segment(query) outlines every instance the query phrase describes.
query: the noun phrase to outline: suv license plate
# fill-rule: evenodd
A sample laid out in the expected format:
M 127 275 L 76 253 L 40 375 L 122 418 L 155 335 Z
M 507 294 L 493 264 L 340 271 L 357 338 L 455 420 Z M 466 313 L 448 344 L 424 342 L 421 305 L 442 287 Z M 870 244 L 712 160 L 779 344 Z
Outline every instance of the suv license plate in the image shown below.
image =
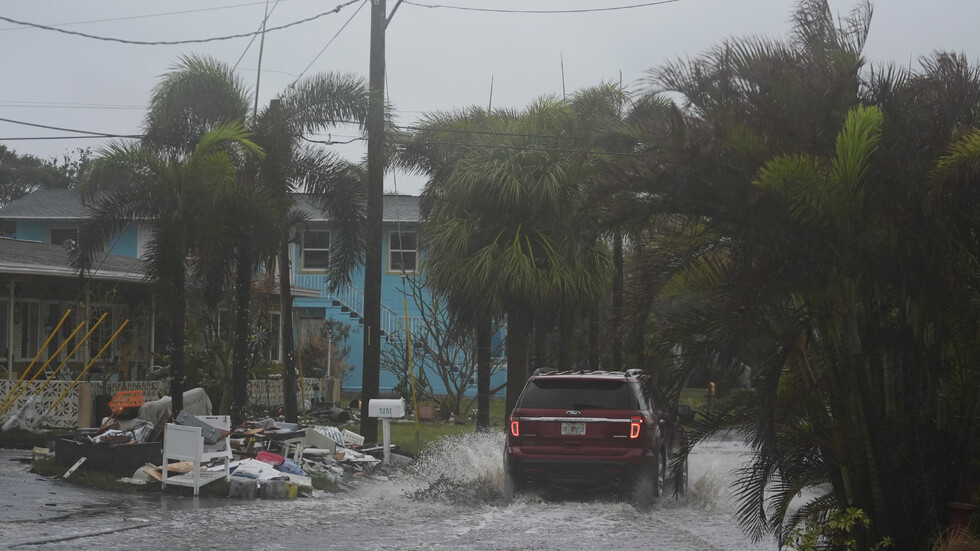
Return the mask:
M 563 422 L 561 428 L 561 435 L 586 435 L 586 423 L 573 423 Z

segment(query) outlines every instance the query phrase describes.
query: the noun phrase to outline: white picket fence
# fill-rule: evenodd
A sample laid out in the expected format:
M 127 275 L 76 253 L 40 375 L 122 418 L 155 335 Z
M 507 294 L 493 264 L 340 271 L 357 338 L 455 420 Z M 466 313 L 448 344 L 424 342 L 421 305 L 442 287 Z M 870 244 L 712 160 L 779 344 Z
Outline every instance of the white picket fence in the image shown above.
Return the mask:
M 70 385 L 72 381 L 51 381 L 41 392 L 36 401 L 38 412 L 47 412 L 41 425 L 54 428 L 71 428 L 77 426 L 79 410 L 78 404 L 79 386 L 75 386 L 59 402 L 58 400 Z M 97 394 L 113 396 L 119 391 L 130 390 L 141 390 L 147 401 L 159 399 L 170 391 L 167 381 L 131 381 L 112 383 L 92 383 L 92 397 L 93 403 Z M 281 405 L 283 401 L 283 388 L 281 380 L 251 380 L 248 385 L 249 397 L 249 405 L 261 409 Z M 332 393 L 332 379 L 307 379 L 303 380 L 302 388 L 297 391 L 297 404 L 302 400 L 328 400 Z M 20 411 L 30 396 L 34 396 L 43 385 L 42 381 L 34 381 L 21 393 L 25 383 L 18 385 L 13 394 L 22 393 L 0 418 L 0 425 Z M 0 400 L 6 402 L 11 396 L 11 391 L 17 384 L 17 380 L 0 380 Z M 219 397 L 211 396 L 213 406 L 217 408 Z M 89 411 L 95 410 L 93 404 Z

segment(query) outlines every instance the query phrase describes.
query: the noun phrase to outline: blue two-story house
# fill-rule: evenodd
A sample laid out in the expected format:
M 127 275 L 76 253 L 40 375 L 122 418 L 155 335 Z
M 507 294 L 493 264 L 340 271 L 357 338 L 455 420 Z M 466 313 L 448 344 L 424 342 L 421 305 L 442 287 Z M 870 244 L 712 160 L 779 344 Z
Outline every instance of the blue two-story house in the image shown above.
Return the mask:
M 349 369 L 340 381 L 345 391 L 357 392 L 361 390 L 363 359 L 363 333 L 361 323 L 363 308 L 363 268 L 352 275 L 352 284 L 332 293 L 328 289 L 327 270 L 334 229 L 333 224 L 301 194 L 296 194 L 296 207 L 306 215 L 306 222 L 298 225 L 289 251 L 292 269 L 289 275 L 294 289 L 294 310 L 299 323 L 296 332 L 301 338 L 312 328 L 326 320 L 349 325 L 346 342 L 330 343 L 350 349 L 342 365 Z M 421 262 L 417 236 L 420 220 L 418 196 L 385 195 L 383 206 L 383 258 L 381 330 L 384 337 L 382 354 L 390 359 L 404 357 L 395 347 L 405 347 L 406 326 L 411 329 L 413 341 L 425 333 L 424 320 L 416 300 L 412 298 L 411 279 L 419 273 Z M 0 219 L 15 223 L 15 239 L 60 245 L 78 237 L 78 228 L 89 215 L 78 191 L 59 189 L 40 189 L 0 209 Z M 122 257 L 143 258 L 151 237 L 149 226 L 135 222 L 112 241 L 110 254 Z M 380 383 L 381 393 L 392 392 L 400 381 L 393 371 L 382 369 Z M 280 332 L 280 312 L 271 310 L 267 313 L 272 331 Z M 445 384 L 431 373 L 428 379 L 437 394 L 445 391 Z M 282 362 L 281 344 L 270 351 L 269 361 Z M 494 375 L 492 386 L 496 388 L 504 383 L 505 375 L 502 371 Z M 430 300 L 423 287 L 421 295 L 423 303 Z M 466 393 L 475 393 L 475 383 Z M 278 335 L 277 343 L 281 343 L 282 335 Z

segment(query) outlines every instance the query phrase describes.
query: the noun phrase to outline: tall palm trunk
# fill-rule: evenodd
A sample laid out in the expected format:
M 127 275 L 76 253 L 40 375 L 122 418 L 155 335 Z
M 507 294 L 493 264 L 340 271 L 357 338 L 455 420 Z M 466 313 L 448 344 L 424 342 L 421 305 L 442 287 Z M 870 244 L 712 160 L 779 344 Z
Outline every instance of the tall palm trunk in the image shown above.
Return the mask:
M 231 412 L 233 426 L 238 426 L 246 419 L 247 403 L 248 355 L 248 345 L 250 318 L 249 307 L 252 279 L 252 260 L 251 247 L 247 244 L 243 244 L 239 250 L 235 270 L 235 314 L 232 359 L 232 405 Z
M 284 228 L 282 232 L 281 243 L 278 254 L 279 280 L 282 313 L 281 320 L 282 337 L 280 341 L 283 349 L 283 386 L 284 414 L 287 422 L 294 423 L 298 422 L 298 415 L 296 399 L 297 391 L 297 368 L 293 338 L 294 333 L 292 312 L 293 308 L 293 299 L 291 293 L 291 268 L 289 258 L 289 249 L 288 228 Z
M 186 273 L 184 269 L 175 270 L 174 281 L 175 302 L 173 317 L 171 321 L 171 372 L 170 391 L 172 400 L 171 405 L 172 415 L 174 419 L 183 408 L 183 394 L 186 386 L 185 377 L 185 346 L 186 338 L 185 334 L 186 304 Z
M 857 311 L 857 284 L 853 281 L 846 281 L 845 286 L 845 297 L 847 308 L 847 335 L 849 352 L 847 356 L 849 367 L 853 374 L 861 404 L 861 413 L 868 436 L 868 442 L 874 469 L 872 485 L 873 491 L 879 492 L 882 497 L 881 503 L 885 509 L 880 515 L 888 526 L 888 533 L 895 537 L 897 549 L 909 549 L 913 539 L 909 523 L 902 513 L 903 509 L 896 487 L 897 482 L 889 455 L 889 448 L 884 439 L 883 430 L 871 388 L 870 378 L 858 332 Z
M 484 313 L 480 315 L 477 326 L 477 431 L 486 432 L 490 430 L 490 393 L 492 361 L 491 352 L 492 326 L 490 316 Z
M 623 237 L 621 231 L 616 229 L 613 240 L 613 261 L 615 272 L 613 277 L 612 294 L 612 317 L 610 325 L 612 348 L 611 368 L 614 372 L 623 370 L 622 357 L 623 340 L 622 334 L 624 266 L 623 249 Z
M 599 352 L 600 344 L 600 323 L 597 305 L 593 305 L 589 308 L 588 319 L 588 368 L 591 370 L 598 370 L 600 365 L 600 356 Z
M 533 324 L 528 313 L 512 310 L 508 317 L 507 340 L 507 378 L 506 411 L 508 415 L 513 411 L 517 400 L 529 376 L 528 367 L 528 357 L 531 346 L 531 329 Z

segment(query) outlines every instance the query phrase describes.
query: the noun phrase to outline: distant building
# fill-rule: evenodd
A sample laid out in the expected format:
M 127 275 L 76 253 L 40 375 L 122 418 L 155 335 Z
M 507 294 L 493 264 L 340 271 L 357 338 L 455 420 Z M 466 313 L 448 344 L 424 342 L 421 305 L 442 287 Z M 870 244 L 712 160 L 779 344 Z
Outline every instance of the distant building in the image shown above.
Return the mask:
M 18 266 L 31 264 L 31 258 L 49 255 L 59 257 L 58 277 L 63 281 L 76 277 L 68 265 L 65 245 L 78 238 L 78 229 L 89 213 L 77 191 L 63 189 L 40 189 L 0 209 L 0 219 L 15 223 L 15 240 L 32 242 L 23 256 L 8 256 L 0 248 L 0 283 L 7 290 L 7 281 L 13 280 L 15 288 L 29 289 L 39 312 L 37 320 L 28 318 L 32 332 L 46 336 L 50 318 L 60 311 L 50 304 L 62 304 L 61 308 L 83 299 L 74 297 L 70 288 L 56 284 L 32 287 L 31 276 L 16 277 Z M 332 293 L 328 291 L 327 268 L 335 229 L 332 222 L 312 206 L 305 195 L 296 194 L 296 205 L 309 219 L 295 228 L 295 243 L 290 246 L 291 271 L 289 275 L 294 289 L 294 305 L 300 338 L 307 334 L 308 330 L 325 319 L 351 324 L 347 363 L 353 369 L 342 381 L 345 390 L 355 392 L 361 389 L 363 358 L 363 334 L 360 323 L 363 312 L 363 268 L 352 274 L 352 284 Z M 405 301 L 406 277 L 416 274 L 420 266 L 417 234 L 420 218 L 418 196 L 386 195 L 384 199 L 383 222 L 382 301 L 381 324 L 384 346 L 391 347 L 405 340 L 388 338 L 422 322 L 419 311 L 411 296 Z M 135 221 L 113 241 L 110 249 L 111 271 L 107 265 L 99 269 L 106 278 L 113 274 L 119 278 L 114 287 L 147 293 L 139 260 L 145 253 L 151 234 L 148 226 Z M 33 345 L 29 337 L 24 352 L 17 346 L 23 330 L 10 331 L 0 324 L 0 342 L 13 341 L 18 366 Z M 149 367 L 150 351 L 161 352 L 164 343 L 152 334 L 139 353 L 133 356 L 135 364 Z M 393 373 L 381 371 L 381 392 L 390 392 L 399 382 Z M 276 333 L 281 331 L 281 313 L 271 309 L 267 313 L 269 326 Z M 7 313 L 2 319 L 10 319 L 10 299 L 0 296 L 0 314 Z M 270 351 L 270 361 L 282 362 L 281 344 Z M 122 303 L 113 310 L 117 316 L 123 316 L 130 303 Z M 438 378 L 429 377 L 437 393 L 442 386 Z M 503 375 L 497 375 L 494 386 L 503 381 Z M 46 305 L 50 309 L 41 316 L 40 309 Z M 93 280 L 100 280 L 98 271 Z

